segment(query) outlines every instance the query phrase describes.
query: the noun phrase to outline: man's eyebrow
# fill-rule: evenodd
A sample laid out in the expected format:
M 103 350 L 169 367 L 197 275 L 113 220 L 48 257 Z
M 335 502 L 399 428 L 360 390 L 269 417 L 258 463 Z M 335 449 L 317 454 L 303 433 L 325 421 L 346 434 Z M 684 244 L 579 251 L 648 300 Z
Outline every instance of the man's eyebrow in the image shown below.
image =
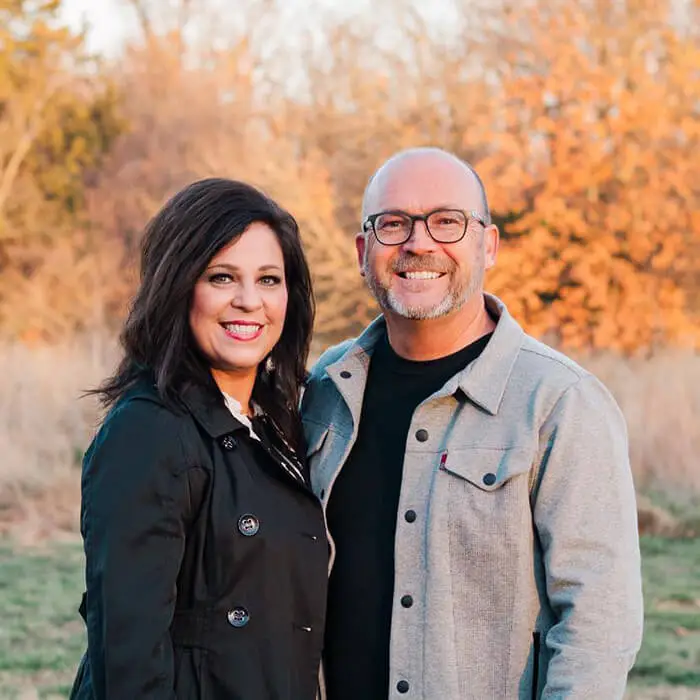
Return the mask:
M 473 210 L 478 210 L 478 207 L 466 207 L 462 205 L 450 204 L 439 204 L 428 209 L 424 209 L 422 213 L 429 213 L 440 210 L 454 210 L 467 212 Z M 410 214 L 412 212 L 407 209 L 396 207 L 391 208 L 387 207 L 375 212 L 379 214 L 397 212 Z

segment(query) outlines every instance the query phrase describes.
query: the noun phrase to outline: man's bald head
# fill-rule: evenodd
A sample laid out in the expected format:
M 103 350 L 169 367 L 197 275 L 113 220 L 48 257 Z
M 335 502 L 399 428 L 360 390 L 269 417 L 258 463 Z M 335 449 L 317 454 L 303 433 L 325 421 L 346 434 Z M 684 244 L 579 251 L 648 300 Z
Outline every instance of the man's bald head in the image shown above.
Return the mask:
M 451 153 L 438 148 L 420 147 L 405 150 L 397 153 L 384 162 L 368 181 L 363 198 L 362 216 L 363 220 L 369 215 L 385 208 L 384 202 L 390 201 L 392 189 L 401 184 L 396 181 L 412 171 L 417 177 L 423 177 L 427 187 L 439 188 L 441 182 L 445 181 L 450 183 L 450 192 L 463 188 L 463 197 L 468 200 L 474 192 L 478 201 L 473 207 L 482 215 L 487 225 L 492 223 L 484 184 L 474 168 Z M 452 206 L 456 205 L 457 201 L 451 201 Z M 440 197 L 437 191 L 435 196 Z

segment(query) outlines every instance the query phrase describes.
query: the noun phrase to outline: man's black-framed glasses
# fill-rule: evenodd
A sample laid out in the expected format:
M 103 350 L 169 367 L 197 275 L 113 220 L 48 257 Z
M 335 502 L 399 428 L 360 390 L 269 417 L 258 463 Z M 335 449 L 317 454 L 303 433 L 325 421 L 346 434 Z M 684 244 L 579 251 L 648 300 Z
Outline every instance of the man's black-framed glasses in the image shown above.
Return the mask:
M 412 215 L 400 210 L 385 211 L 368 216 L 363 223 L 362 227 L 364 232 L 371 228 L 378 242 L 384 245 L 401 245 L 407 242 L 411 237 L 416 221 L 423 221 L 429 234 L 438 243 L 457 243 L 465 236 L 470 220 L 477 220 L 482 226 L 486 226 L 484 219 L 478 212 L 471 210 L 467 212 L 457 209 L 436 209 L 424 215 Z

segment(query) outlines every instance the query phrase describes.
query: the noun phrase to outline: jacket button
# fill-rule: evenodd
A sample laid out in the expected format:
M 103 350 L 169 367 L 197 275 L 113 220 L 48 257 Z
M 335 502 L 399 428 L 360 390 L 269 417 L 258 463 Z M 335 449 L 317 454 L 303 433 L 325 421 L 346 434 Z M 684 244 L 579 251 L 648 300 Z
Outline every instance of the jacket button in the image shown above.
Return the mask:
M 260 523 L 258 518 L 251 514 L 245 514 L 240 517 L 238 521 L 238 528 L 240 533 L 247 537 L 251 537 L 257 534 L 260 527 Z
M 489 486 L 493 485 L 496 481 L 496 475 L 492 473 L 489 472 L 484 475 L 482 480 L 485 485 Z
M 237 442 L 235 438 L 230 435 L 226 435 L 221 442 L 222 447 L 227 450 L 234 450 L 237 446 Z
M 400 680 L 397 684 L 397 688 L 398 692 L 403 694 L 408 692 L 410 687 L 409 683 L 405 680 Z
M 414 601 L 411 595 L 404 595 L 401 599 L 401 604 L 404 608 L 408 608 L 412 607 Z
M 227 617 L 229 624 L 236 628 L 240 628 L 246 626 L 249 621 L 249 614 L 246 608 L 242 607 L 237 607 L 231 610 L 227 613 Z
M 412 523 L 416 520 L 417 516 L 416 512 L 413 510 L 407 510 L 404 515 L 405 519 L 407 522 Z
M 415 435 L 416 439 L 420 442 L 424 442 L 428 440 L 429 436 L 429 434 L 427 430 L 423 429 L 420 429 L 416 431 Z
M 344 370 L 340 372 L 340 377 L 346 379 L 351 378 L 352 375 L 351 372 L 347 371 L 348 370 Z

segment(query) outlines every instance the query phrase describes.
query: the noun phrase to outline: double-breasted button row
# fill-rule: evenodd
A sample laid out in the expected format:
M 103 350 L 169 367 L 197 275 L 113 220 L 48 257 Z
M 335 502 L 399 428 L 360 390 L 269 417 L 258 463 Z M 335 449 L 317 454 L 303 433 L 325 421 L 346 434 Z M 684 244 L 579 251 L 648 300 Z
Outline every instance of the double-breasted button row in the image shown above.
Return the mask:
M 240 516 L 237 524 L 239 532 L 246 537 L 251 537 L 256 535 L 260 530 L 260 520 L 254 515 L 249 513 Z M 320 541 L 321 538 L 313 533 L 303 532 L 302 536 L 316 542 Z
M 230 625 L 235 628 L 241 628 L 246 626 L 250 620 L 250 615 L 247 609 L 242 606 L 237 606 L 227 612 L 227 619 Z M 309 625 L 295 625 L 297 629 L 303 632 L 310 633 L 313 628 Z
M 228 611 L 227 618 L 230 625 L 235 628 L 241 628 L 246 626 L 250 620 L 250 614 L 246 608 L 242 606 L 238 606 Z M 296 625 L 299 630 L 307 633 L 312 631 L 312 627 L 307 625 Z

